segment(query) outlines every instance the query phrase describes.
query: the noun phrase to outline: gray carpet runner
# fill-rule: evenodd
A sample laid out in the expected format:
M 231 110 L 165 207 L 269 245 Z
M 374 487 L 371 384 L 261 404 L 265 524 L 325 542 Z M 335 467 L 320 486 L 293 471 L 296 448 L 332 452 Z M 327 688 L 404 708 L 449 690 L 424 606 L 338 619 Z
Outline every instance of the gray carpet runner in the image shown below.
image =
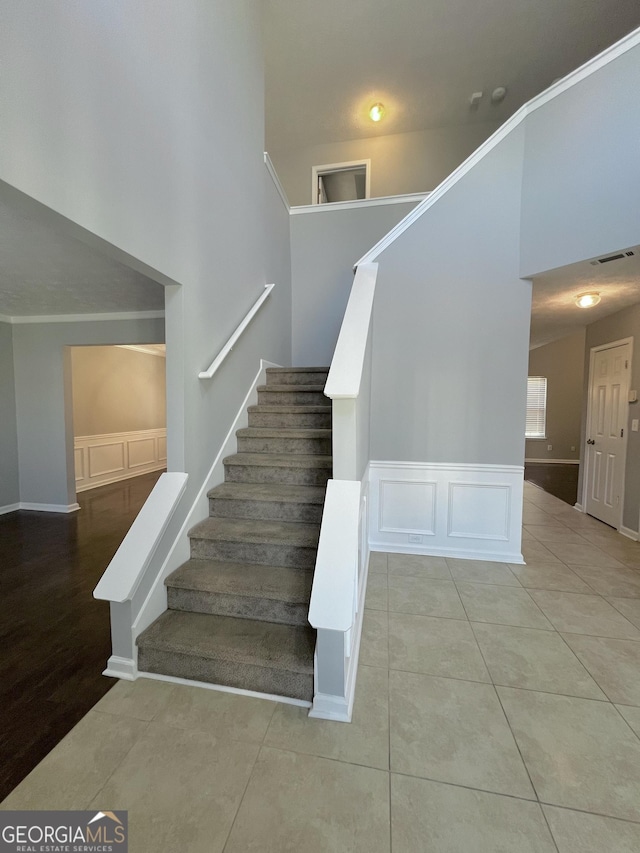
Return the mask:
M 308 623 L 308 611 L 326 484 L 331 475 L 331 401 L 322 394 L 329 368 L 268 368 L 266 385 L 258 387 L 258 404 L 248 408 L 249 427 L 237 431 L 237 453 L 225 459 L 225 482 L 209 491 L 210 516 L 190 530 L 191 559 L 167 578 L 168 610 L 138 637 L 139 670 L 306 700 L 313 698 L 313 659 L 316 635 Z

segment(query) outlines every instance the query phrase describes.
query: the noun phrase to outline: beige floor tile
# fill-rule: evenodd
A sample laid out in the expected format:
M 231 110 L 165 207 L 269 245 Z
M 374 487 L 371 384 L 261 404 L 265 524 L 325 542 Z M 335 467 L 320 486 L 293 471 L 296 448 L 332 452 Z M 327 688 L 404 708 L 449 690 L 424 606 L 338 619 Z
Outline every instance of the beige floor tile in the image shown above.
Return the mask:
M 583 664 L 612 702 L 640 706 L 640 642 L 636 640 L 613 639 L 572 634 L 565 634 L 565 639 Z
M 130 848 L 135 851 L 172 850 L 187 850 L 191 853 L 220 853 L 223 849 L 260 748 L 254 744 L 227 741 L 199 731 L 186 731 L 151 722 L 146 732 L 139 740 L 93 802 L 95 808 L 125 809 L 129 811 Z
M 452 581 L 409 576 L 403 577 L 394 576 L 389 574 L 389 610 L 392 611 L 459 619 L 466 619 L 465 614 L 455 585 Z
M 261 743 L 277 704 L 263 699 L 184 685 L 178 685 L 167 705 L 156 717 L 157 721 L 176 728 L 205 732 L 227 739 Z
M 557 853 L 539 804 L 426 780 L 391 774 L 391 789 L 392 844 L 394 853 Z
M 501 585 L 520 586 L 518 580 L 507 564 L 494 562 L 456 559 L 447 558 L 447 562 L 451 571 L 454 580 Z
M 621 563 L 613 557 L 593 545 L 588 543 L 583 545 L 579 544 L 556 542 L 547 542 L 546 547 L 563 562 L 572 565 L 585 565 L 605 567 L 622 567 Z
M 521 551 L 524 559 L 526 563 L 551 563 L 558 564 L 562 561 L 556 556 L 544 545 L 537 541 L 523 541 Z
M 263 747 L 261 751 L 225 849 L 225 853 L 346 853 L 390 853 L 389 781 L 387 772 L 306 755 Z
M 636 628 L 600 596 L 539 590 L 530 590 L 529 593 L 557 630 L 570 633 L 581 633 L 596 636 L 603 636 L 623 638 L 640 638 L 640 630 Z
M 636 627 L 640 629 L 640 599 L 634 599 L 614 597 L 607 597 L 607 600 L 626 618 Z
M 457 583 L 458 590 L 468 617 L 471 621 L 484 622 L 516 626 L 537 628 L 551 630 L 552 627 L 525 589 L 511 587 L 464 583 Z
M 600 595 L 616 597 L 640 598 L 640 571 L 628 567 L 614 568 L 572 565 L 572 570 L 588 583 L 591 588 Z
M 493 680 L 495 684 L 570 695 L 579 697 L 606 700 L 605 696 L 596 683 L 557 632 L 478 623 L 474 623 L 474 631 Z
M 531 563 L 526 565 L 509 564 L 511 569 L 523 587 L 533 589 L 542 589 L 575 592 L 583 592 L 589 594 L 593 591 L 575 572 L 562 564 Z
M 549 543 L 564 543 L 568 544 L 589 545 L 589 543 L 583 536 L 564 525 L 557 524 L 555 525 L 527 525 L 526 530 L 531 533 L 536 540 L 546 545 Z
M 637 853 L 640 849 L 640 824 L 549 806 L 542 806 L 560 853 Z
M 621 705 L 616 705 L 618 710 L 636 734 L 640 737 L 640 708 Z
M 388 556 L 386 553 L 376 552 L 370 552 L 368 569 L 369 573 L 380 573 L 385 574 L 387 571 L 387 562 Z
M 526 772 L 493 687 L 489 685 L 396 671 L 390 671 L 391 768 L 394 772 L 478 788 L 498 793 L 506 793 L 531 799 L 533 792 Z
M 393 669 L 486 682 L 491 680 L 484 663 L 471 627 L 467 621 L 421 616 L 391 612 L 389 616 L 389 666 Z
M 352 722 L 348 724 L 308 717 L 308 709 L 278 703 L 265 738 L 265 745 L 387 770 L 389 765 L 388 670 L 361 666 L 358 675 Z
M 400 554 L 389 554 L 388 566 L 389 574 L 399 576 L 415 576 L 439 579 L 444 579 L 451 580 L 451 574 L 447 565 L 446 559 L 442 557 L 431 556 Z
M 544 802 L 626 819 L 640 820 L 640 742 L 610 703 L 502 687 L 497 687 L 498 692 L 539 797 Z
M 369 573 L 367 580 L 367 589 L 365 599 L 365 608 L 379 610 L 387 610 L 388 602 L 387 579 L 387 575 L 379 573 Z
M 359 660 L 361 665 L 388 668 L 389 664 L 388 647 L 388 616 L 387 611 L 365 610 L 364 615 Z
M 86 809 L 92 800 L 146 729 L 149 724 L 139 720 L 90 711 L 4 801 L 1 808 L 23 810 L 40 809 L 51 810 Z
M 162 710 L 170 699 L 176 686 L 166 682 L 145 678 L 139 678 L 133 682 L 121 680 L 94 706 L 93 710 L 110 714 L 128 716 L 145 721 L 151 721 Z

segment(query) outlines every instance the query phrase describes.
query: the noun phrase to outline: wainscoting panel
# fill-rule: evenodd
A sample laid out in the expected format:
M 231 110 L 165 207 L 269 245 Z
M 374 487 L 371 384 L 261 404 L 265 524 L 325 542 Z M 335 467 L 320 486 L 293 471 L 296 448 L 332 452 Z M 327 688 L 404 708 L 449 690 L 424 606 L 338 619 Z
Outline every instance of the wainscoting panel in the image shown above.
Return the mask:
M 370 491 L 370 546 L 372 550 L 445 556 L 522 563 L 521 544 L 521 529 L 524 469 L 520 466 L 411 463 L 373 461 L 369 467 Z
M 164 468 L 166 464 L 166 429 L 156 429 L 112 434 L 74 437 L 74 448 L 76 491 L 79 492 Z

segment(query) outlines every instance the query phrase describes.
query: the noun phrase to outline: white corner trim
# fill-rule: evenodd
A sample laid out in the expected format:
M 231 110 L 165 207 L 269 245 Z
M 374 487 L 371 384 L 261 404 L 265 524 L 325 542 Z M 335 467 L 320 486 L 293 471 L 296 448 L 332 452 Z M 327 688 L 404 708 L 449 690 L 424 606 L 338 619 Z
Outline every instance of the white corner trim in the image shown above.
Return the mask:
M 264 151 L 264 162 L 271 177 L 278 193 L 287 211 L 291 213 L 291 206 L 288 200 L 285 190 L 281 183 L 268 152 Z
M 621 526 L 619 530 L 620 534 L 634 541 L 640 541 L 640 534 L 636 531 L 630 528 L 623 526 Z
M 525 458 L 525 464 L 567 464 L 580 465 L 580 459 L 560 459 L 530 458 Z
M 578 502 L 574 503 L 574 508 L 578 511 L 582 513 L 586 513 L 582 503 Z
M 32 316 L 15 316 L 7 319 L 12 324 L 61 323 L 107 321 L 137 320 L 146 319 L 164 319 L 165 315 L 164 310 L 149 311 L 88 314 L 52 315 Z
M 133 659 L 125 658 L 115 655 L 111 655 L 107 662 L 107 668 L 101 673 L 105 676 L 130 681 L 136 680 L 138 674 L 137 669 L 137 665 Z
M 264 699 L 275 702 L 306 708 L 311 708 L 311 702 L 273 694 L 269 694 L 200 681 L 191 680 L 173 676 L 167 676 L 159 674 L 146 672 L 137 672 L 138 677 L 154 680 L 162 681 L 173 684 L 177 684 L 232 694 Z
M 76 503 L 68 505 L 61 505 L 25 502 L 20 502 L 19 509 L 23 510 L 56 513 L 71 513 L 80 510 L 80 505 Z
M 363 263 L 371 263 L 450 189 L 479 162 L 487 155 L 530 114 L 640 44 L 640 28 L 638 28 L 548 88 L 521 107 L 499 128 L 468 158 L 459 166 L 422 202 L 355 263 L 356 267 Z
M 2 515 L 17 511 L 21 508 L 20 503 L 14 503 L 14 504 L 2 506 L 0 508 L 0 515 Z
M 419 193 L 372 198 L 366 199 L 310 205 L 293 206 L 290 211 L 291 215 L 295 215 L 326 212 L 338 210 L 346 210 L 398 204 L 419 203 L 425 200 L 431 193 Z

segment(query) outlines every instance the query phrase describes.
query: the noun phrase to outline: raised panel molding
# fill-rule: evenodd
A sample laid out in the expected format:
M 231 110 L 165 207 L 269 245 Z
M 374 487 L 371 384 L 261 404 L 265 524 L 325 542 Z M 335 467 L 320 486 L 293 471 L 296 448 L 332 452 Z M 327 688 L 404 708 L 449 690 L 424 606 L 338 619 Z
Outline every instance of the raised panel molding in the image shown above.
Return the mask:
M 371 461 L 369 468 L 370 498 L 370 546 L 371 550 L 456 557 L 518 563 L 523 563 L 521 548 L 521 532 L 524 468 L 520 466 Z
M 166 428 L 90 436 L 79 436 L 74 438 L 74 451 L 76 491 L 79 492 L 161 469 L 166 468 Z

